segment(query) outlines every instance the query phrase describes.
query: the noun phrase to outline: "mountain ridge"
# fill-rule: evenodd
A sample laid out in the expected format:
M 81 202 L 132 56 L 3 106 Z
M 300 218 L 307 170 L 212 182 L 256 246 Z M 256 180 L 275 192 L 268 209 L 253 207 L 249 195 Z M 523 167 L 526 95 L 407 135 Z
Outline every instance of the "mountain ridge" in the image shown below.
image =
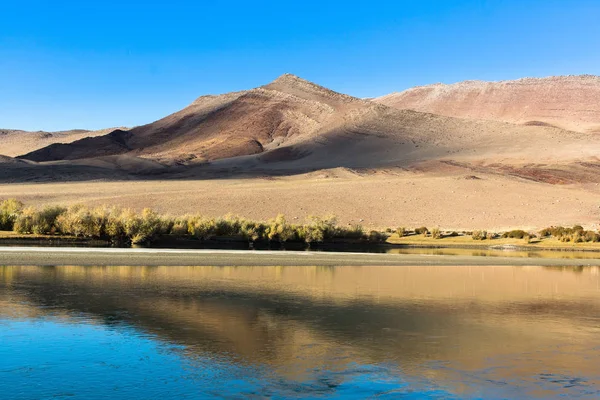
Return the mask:
M 471 119 L 400 108 L 339 93 L 291 74 L 284 74 L 268 84 L 247 90 L 217 95 L 200 96 L 183 109 L 158 120 L 126 131 L 116 130 L 102 136 L 86 138 L 67 144 L 54 144 L 19 157 L 40 164 L 73 162 L 107 168 L 112 164 L 120 171 L 135 173 L 137 166 L 143 166 L 143 173 L 175 174 L 179 176 L 229 176 L 233 174 L 292 174 L 332 168 L 368 169 L 373 168 L 401 168 L 430 173 L 447 171 L 452 166 L 494 173 L 507 174 L 556 183 L 565 183 L 570 172 L 589 180 L 600 151 L 600 138 L 569 130 L 541 121 L 530 121 L 521 124 L 483 119 Z M 102 162 L 86 161 L 102 158 Z M 581 162 L 587 163 L 582 171 Z
M 600 106 L 597 100 L 600 96 L 600 75 L 580 75 L 554 76 L 540 78 L 523 78 L 515 80 L 491 81 L 472 80 L 447 84 L 439 83 L 415 87 L 399 92 L 394 92 L 372 100 L 399 109 L 409 109 L 454 117 L 475 119 L 492 120 L 522 124 L 540 122 L 570 130 L 593 133 L 600 130 Z

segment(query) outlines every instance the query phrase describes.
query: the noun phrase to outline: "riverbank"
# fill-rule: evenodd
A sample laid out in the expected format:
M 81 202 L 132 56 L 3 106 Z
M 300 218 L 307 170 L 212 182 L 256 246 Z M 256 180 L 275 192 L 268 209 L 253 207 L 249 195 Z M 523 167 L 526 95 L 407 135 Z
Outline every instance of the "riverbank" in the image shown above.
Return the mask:
M 373 253 L 383 253 L 395 249 L 427 249 L 488 250 L 529 251 L 596 252 L 600 253 L 600 243 L 588 242 L 575 243 L 571 242 L 563 242 L 553 237 L 535 238 L 528 242 L 522 239 L 504 238 L 477 241 L 468 236 L 444 237 L 436 240 L 430 236 L 416 235 L 400 237 L 396 234 L 392 234 L 385 242 L 372 243 L 363 241 L 341 240 L 314 244 L 309 247 L 313 250 L 340 251 L 349 251 Z M 187 236 L 176 237 L 168 235 L 158 237 L 152 244 L 152 248 L 184 249 L 247 250 L 281 250 L 281 244 L 277 243 L 259 242 L 251 244 L 246 240 L 234 237 L 219 237 L 206 240 L 200 240 Z M 102 248 L 112 246 L 110 241 L 91 238 L 84 238 L 66 235 L 21 234 L 10 231 L 0 231 L 0 246 L 76 247 Z M 284 245 L 286 250 L 302 251 L 307 249 L 308 245 L 303 242 L 288 242 Z
M 336 215 L 341 225 L 356 224 L 372 227 L 422 226 L 433 227 L 438 226 L 453 230 L 487 229 L 498 232 L 516 228 L 536 231 L 551 225 L 571 226 L 580 223 L 587 229 L 598 228 L 598 206 L 600 202 L 600 185 L 551 185 L 495 174 L 474 173 L 470 170 L 455 166 L 443 175 L 393 169 L 388 172 L 380 170 L 370 171 L 327 170 L 292 176 L 217 179 L 169 180 L 96 181 L 82 182 L 6 183 L 0 185 L 1 198 L 17 198 L 29 205 L 37 207 L 83 204 L 93 208 L 105 204 L 140 211 L 144 208 L 151 208 L 162 214 L 193 214 L 199 212 L 206 216 L 216 218 L 230 213 L 258 221 L 265 221 L 278 214 L 285 214 L 290 221 L 304 221 L 311 215 L 323 216 Z M 464 179 L 476 174 L 480 179 Z
M 578 243 L 561 241 L 553 237 L 534 238 L 527 241 L 523 239 L 507 238 L 496 238 L 488 240 L 475 240 L 470 236 L 445 237 L 438 239 L 421 235 L 416 235 L 401 237 L 395 234 L 387 239 L 386 243 L 391 245 L 404 246 L 410 248 L 438 248 L 461 249 L 511 250 L 528 251 L 542 251 L 546 250 L 559 251 L 577 251 L 600 252 L 600 243 L 596 242 L 580 242 Z
M 529 257 L 492 257 L 431 255 L 409 254 L 313 252 L 257 251 L 222 250 L 135 249 L 97 248 L 51 248 L 29 247 L 0 247 L 0 265 L 26 266 L 31 265 L 42 265 L 63 266 L 68 265 L 91 266 L 325 266 L 498 266 L 600 266 L 600 257 L 593 259 L 560 259 Z

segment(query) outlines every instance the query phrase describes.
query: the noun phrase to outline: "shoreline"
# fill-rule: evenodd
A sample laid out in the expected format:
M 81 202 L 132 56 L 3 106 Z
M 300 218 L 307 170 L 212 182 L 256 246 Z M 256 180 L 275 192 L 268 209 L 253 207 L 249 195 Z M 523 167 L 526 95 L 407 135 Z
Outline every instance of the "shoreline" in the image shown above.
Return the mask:
M 563 259 L 530 257 L 496 257 L 405 254 L 316 252 L 236 250 L 201 250 L 136 248 L 132 249 L 122 248 L 12 247 L 0 247 L 0 265 L 23 266 L 65 266 L 69 265 L 90 266 L 261 266 L 388 266 L 563 266 L 567 267 L 600 266 L 600 256 L 596 259 Z
M 496 239 L 481 241 L 474 241 L 468 237 L 434 239 L 410 236 L 399 238 L 392 237 L 384 242 L 376 242 L 345 240 L 327 241 L 315 244 L 309 247 L 303 242 L 289 241 L 280 250 L 277 245 L 266 242 L 257 242 L 250 246 L 248 240 L 242 240 L 232 237 L 219 237 L 208 240 L 200 240 L 180 237 L 174 238 L 165 236 L 158 239 L 151 245 L 143 248 L 156 249 L 204 250 L 229 250 L 242 251 L 247 250 L 270 251 L 295 251 L 299 252 L 312 250 L 321 251 L 351 250 L 356 248 L 358 252 L 367 253 L 381 253 L 375 250 L 408 249 L 444 249 L 467 250 L 504 251 L 544 251 L 600 253 L 600 243 L 575 243 L 568 244 L 549 239 L 544 239 L 540 241 L 526 244 L 522 240 Z M 59 235 L 7 234 L 0 231 L 0 247 L 11 247 L 15 246 L 51 248 L 78 247 L 91 249 L 102 248 L 114 248 L 131 249 L 136 247 L 124 246 L 114 246 L 107 240 Z

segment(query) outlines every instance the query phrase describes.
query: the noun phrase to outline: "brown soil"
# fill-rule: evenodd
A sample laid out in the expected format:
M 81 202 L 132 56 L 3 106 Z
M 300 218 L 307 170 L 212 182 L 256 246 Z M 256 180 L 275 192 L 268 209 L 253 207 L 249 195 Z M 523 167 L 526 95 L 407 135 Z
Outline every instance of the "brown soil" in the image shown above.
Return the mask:
M 600 221 L 600 186 L 593 184 L 552 185 L 499 174 L 476 174 L 480 179 L 464 179 L 466 170 L 455 167 L 455 171 L 441 174 L 398 171 L 371 173 L 341 169 L 321 171 L 299 176 L 238 179 L 138 181 L 116 182 L 92 182 L 9 184 L 0 185 L 1 197 L 17 197 L 31 205 L 86 203 L 90 205 L 108 204 L 138 209 L 149 207 L 171 215 L 198 213 L 209 216 L 221 216 L 231 213 L 257 220 L 266 220 L 283 212 L 291 222 L 302 222 L 310 215 L 324 216 L 337 215 L 341 224 L 361 224 L 366 227 L 387 228 L 427 226 L 451 230 L 485 229 L 499 231 L 515 228 L 538 229 L 552 225 L 567 225 L 582 224 L 587 228 L 597 228 Z
M 398 93 L 393 93 L 373 100 L 399 109 L 409 109 L 455 117 L 491 120 L 547 126 L 558 126 L 565 129 L 583 132 L 595 132 L 600 124 L 600 77 L 588 75 L 541 78 L 528 78 L 511 81 L 492 82 L 474 81 L 467 81 L 449 85 L 439 84 L 417 87 Z
M 79 140 L 83 138 L 101 136 L 111 132 L 117 128 L 110 128 L 95 131 L 83 130 L 74 130 L 53 132 L 35 131 L 27 131 L 7 129 L 0 129 L 0 154 L 2 155 L 14 157 L 34 151 L 56 143 L 70 143 Z

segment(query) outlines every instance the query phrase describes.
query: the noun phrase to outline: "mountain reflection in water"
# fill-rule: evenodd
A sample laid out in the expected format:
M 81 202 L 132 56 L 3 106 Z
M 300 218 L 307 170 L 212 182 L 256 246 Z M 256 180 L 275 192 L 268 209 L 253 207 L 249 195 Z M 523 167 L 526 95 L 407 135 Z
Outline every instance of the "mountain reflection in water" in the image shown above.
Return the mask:
M 127 397 L 135 393 L 139 398 L 174 397 L 200 398 L 214 396 L 299 397 L 331 396 L 363 398 L 371 395 L 443 398 L 551 398 L 560 396 L 597 398 L 600 394 L 600 281 L 599 268 L 483 267 L 24 267 L 0 266 L 0 393 L 15 393 L 11 398 L 78 396 L 82 398 Z

